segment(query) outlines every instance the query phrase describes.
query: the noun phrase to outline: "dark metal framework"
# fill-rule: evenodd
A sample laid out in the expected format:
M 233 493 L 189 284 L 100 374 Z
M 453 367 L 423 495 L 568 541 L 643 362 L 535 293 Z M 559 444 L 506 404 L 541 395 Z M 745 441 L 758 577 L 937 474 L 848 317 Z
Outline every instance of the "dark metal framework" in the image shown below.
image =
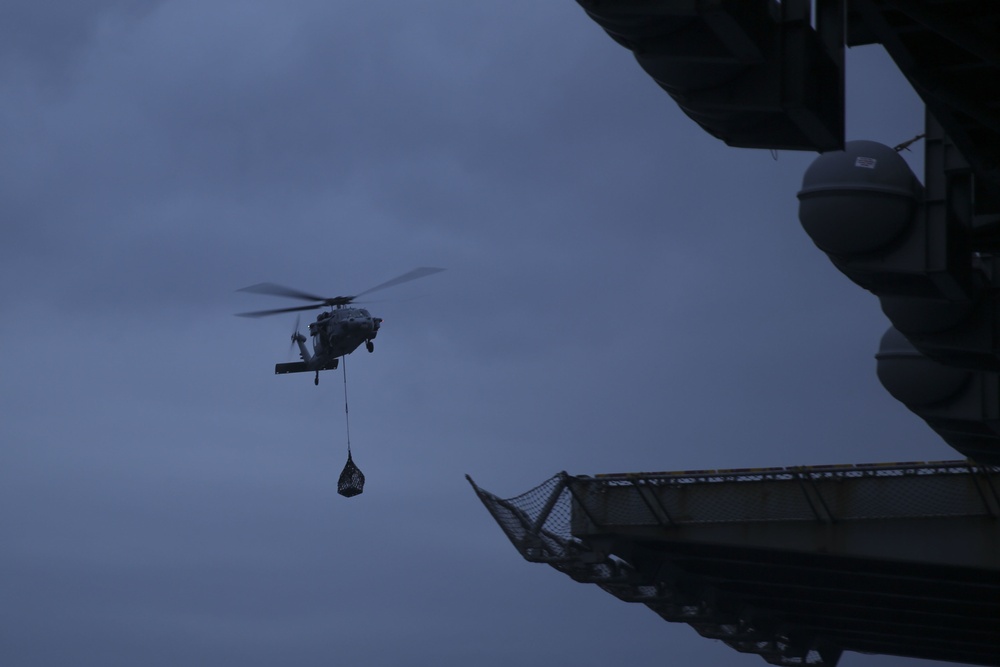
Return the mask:
M 984 187 L 980 193 L 981 203 L 996 212 L 1000 200 L 1000 4 L 992 0 L 847 0 L 847 42 L 849 46 L 877 43 L 883 46 L 969 164 Z
M 644 603 L 667 621 L 687 623 L 702 635 L 779 665 L 836 665 L 843 650 L 858 651 L 987 665 L 997 664 L 1000 643 L 1000 469 L 950 462 L 587 476 L 558 475 L 521 496 L 503 500 L 472 483 L 479 497 L 525 560 L 546 563 L 581 582 L 594 583 L 621 600 Z

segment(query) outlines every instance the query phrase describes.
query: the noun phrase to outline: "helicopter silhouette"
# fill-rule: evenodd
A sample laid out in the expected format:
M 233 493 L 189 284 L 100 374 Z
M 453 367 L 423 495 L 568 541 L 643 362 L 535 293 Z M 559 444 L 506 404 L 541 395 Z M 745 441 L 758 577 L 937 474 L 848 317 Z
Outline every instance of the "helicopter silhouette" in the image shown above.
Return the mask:
M 273 283 L 261 283 L 240 289 L 239 291 L 285 297 L 314 302 L 308 305 L 276 309 L 238 313 L 237 316 L 255 318 L 285 313 L 327 308 L 331 310 L 319 313 L 315 321 L 308 326 L 312 338 L 313 352 L 309 352 L 305 344 L 307 338 L 298 331 L 298 318 L 291 338 L 293 345 L 298 345 L 301 361 L 275 364 L 275 374 L 315 372 L 314 384 L 319 385 L 319 371 L 337 369 L 341 357 L 351 353 L 364 343 L 369 353 L 374 351 L 374 341 L 384 320 L 379 317 L 373 317 L 367 309 L 352 306 L 356 298 L 390 287 L 431 275 L 444 270 L 440 268 L 420 267 L 352 296 L 322 297 Z

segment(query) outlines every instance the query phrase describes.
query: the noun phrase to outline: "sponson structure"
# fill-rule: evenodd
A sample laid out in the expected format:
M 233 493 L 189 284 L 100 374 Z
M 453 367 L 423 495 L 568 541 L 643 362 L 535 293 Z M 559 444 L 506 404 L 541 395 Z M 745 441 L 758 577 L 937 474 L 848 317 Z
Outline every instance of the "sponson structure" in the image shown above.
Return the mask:
M 588 476 L 557 475 L 522 495 L 505 500 L 469 483 L 524 559 L 547 564 L 580 582 L 595 584 L 623 601 L 642 603 L 668 621 L 686 623 L 702 635 L 779 665 L 836 665 L 843 651 L 878 653 L 995 666 L 1000 649 L 1000 469 L 953 462 L 779 468 Z

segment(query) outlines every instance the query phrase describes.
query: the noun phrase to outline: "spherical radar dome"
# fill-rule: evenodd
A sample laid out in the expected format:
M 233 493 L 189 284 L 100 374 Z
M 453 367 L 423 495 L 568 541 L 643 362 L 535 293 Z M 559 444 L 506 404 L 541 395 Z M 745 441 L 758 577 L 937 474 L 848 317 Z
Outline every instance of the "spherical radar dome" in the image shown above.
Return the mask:
M 804 174 L 802 189 L 798 192 L 800 221 L 816 245 L 826 252 L 835 255 L 853 255 L 869 253 L 887 246 L 904 232 L 913 221 L 917 202 L 922 198 L 922 187 L 904 159 L 892 148 L 874 141 L 850 141 L 845 146 L 845 150 L 825 153 L 818 157 Z
M 891 326 L 883 336 L 876 356 L 878 377 L 885 388 L 892 396 L 909 407 L 923 407 L 946 401 L 963 389 L 972 376 L 971 371 L 942 364 L 921 354 L 904 335 Z

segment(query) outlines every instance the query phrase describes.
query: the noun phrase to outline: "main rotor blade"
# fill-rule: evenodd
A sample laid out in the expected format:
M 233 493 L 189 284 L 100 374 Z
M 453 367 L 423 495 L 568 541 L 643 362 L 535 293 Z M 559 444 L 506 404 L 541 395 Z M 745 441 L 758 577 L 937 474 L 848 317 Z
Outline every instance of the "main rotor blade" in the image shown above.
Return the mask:
M 320 304 L 310 305 L 278 309 L 257 311 L 238 313 L 235 315 L 242 317 L 255 318 L 278 314 L 285 313 L 317 309 L 324 306 L 324 304 Z
M 325 302 L 328 298 L 314 295 L 295 289 L 272 283 L 265 282 L 236 290 L 240 291 L 294 298 L 302 300 Z
M 431 275 L 435 273 L 443 271 L 445 269 L 430 267 L 420 267 L 376 286 L 351 297 L 353 299 L 376 291 Z

